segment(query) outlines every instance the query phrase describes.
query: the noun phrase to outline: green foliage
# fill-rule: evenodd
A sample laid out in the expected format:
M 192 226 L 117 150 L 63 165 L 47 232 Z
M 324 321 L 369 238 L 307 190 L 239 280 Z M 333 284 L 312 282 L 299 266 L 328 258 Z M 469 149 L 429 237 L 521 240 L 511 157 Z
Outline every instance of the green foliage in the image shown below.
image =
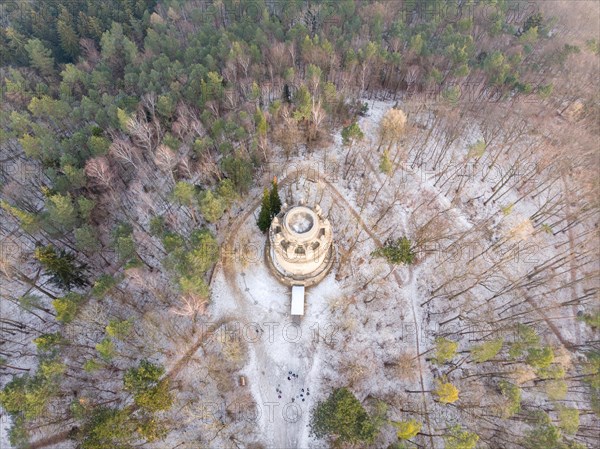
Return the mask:
M 37 247 L 34 253 L 34 257 L 39 261 L 45 271 L 46 275 L 50 276 L 49 281 L 58 287 L 68 289 L 75 287 L 82 287 L 88 284 L 83 272 L 86 266 L 81 264 L 76 263 L 75 256 L 63 250 L 56 250 L 53 245 L 42 246 Z
M 187 243 L 180 235 L 170 232 L 166 232 L 162 240 L 166 251 L 170 254 L 163 260 L 163 264 L 176 275 L 180 289 L 185 294 L 189 294 L 199 296 L 205 299 L 209 297 L 209 288 L 204 279 L 204 275 L 214 264 L 218 260 L 219 254 L 219 247 L 213 235 L 205 229 L 193 231 Z
M 526 359 L 526 363 L 527 363 L 534 368 L 539 370 L 550 366 L 554 360 L 554 354 L 553 349 L 549 346 L 543 346 L 545 347 L 537 348 L 533 347 L 528 349 L 528 353 Z
M 294 119 L 298 121 L 309 120 L 312 108 L 312 97 L 306 86 L 302 85 L 297 91 L 294 96 L 293 101 L 295 108 L 293 115 Z
M 110 361 L 114 358 L 116 351 L 113 341 L 109 338 L 104 338 L 101 342 L 97 343 L 95 347 L 101 358 L 105 361 Z
M 74 227 L 77 222 L 77 212 L 70 196 L 57 194 L 48 197 L 48 201 L 46 205 L 48 213 L 48 220 L 55 228 L 63 232 L 68 232 Z
M 259 228 L 263 233 L 268 231 L 269 228 L 274 217 L 279 214 L 281 207 L 281 201 L 279 196 L 277 180 L 275 179 L 272 183 L 270 192 L 267 188 L 264 189 L 260 212 L 257 220 L 257 224 Z
M 125 373 L 124 380 L 124 385 L 125 389 L 133 394 L 135 403 L 140 407 L 152 412 L 167 410 L 171 407 L 173 401 L 169 391 L 169 383 L 167 378 L 160 380 L 164 373 L 164 368 L 158 365 L 154 365 L 146 360 L 142 360 L 137 368 L 131 368 Z
M 102 156 L 107 154 L 110 147 L 110 141 L 104 137 L 91 135 L 89 138 L 87 144 L 92 157 Z
M 372 254 L 372 256 L 385 258 L 389 263 L 394 265 L 403 264 L 410 265 L 414 263 L 415 257 L 415 253 L 411 241 L 406 237 L 404 236 L 395 240 L 388 240 L 384 247 L 376 249 Z
M 353 122 L 352 124 L 347 126 L 342 129 L 341 133 L 343 145 L 347 146 L 351 146 L 360 141 L 364 139 L 364 133 L 360 128 L 357 122 Z
M 263 196 L 262 200 L 261 207 L 257 221 L 257 225 L 261 231 L 261 232 L 266 233 L 270 226 L 272 220 L 271 215 L 271 211 L 270 196 L 269 189 L 265 188 L 263 192 Z
M 591 39 L 586 41 L 586 46 L 589 51 L 598 55 L 600 55 L 600 45 L 597 39 Z
M 543 22 L 543 16 L 541 13 L 537 12 L 527 18 L 523 26 L 523 31 L 526 32 L 533 28 L 537 28 L 541 26 Z
M 117 111 L 117 117 L 120 129 L 125 132 L 127 132 L 129 128 L 129 126 L 131 122 L 131 117 L 127 114 L 128 113 L 120 108 L 118 108 Z
M 192 251 L 186 256 L 186 264 L 188 268 L 188 272 L 192 275 L 201 276 L 217 261 L 219 254 L 219 247 L 213 235 L 206 230 L 197 230 L 192 233 L 191 237 Z
M 196 192 L 195 186 L 187 182 L 184 181 L 180 181 L 176 183 L 172 193 L 174 200 L 178 203 L 184 206 L 190 207 L 194 205 L 197 197 Z
M 261 137 L 266 137 L 268 129 L 268 124 L 265 116 L 261 109 L 257 107 L 254 118 L 255 122 L 256 130 L 257 134 Z
M 563 400 L 566 398 L 568 391 L 568 387 L 567 383 L 563 380 L 557 379 L 552 379 L 545 382 L 545 390 L 547 395 L 549 399 L 554 401 Z
M 204 217 L 209 223 L 213 223 L 219 220 L 222 216 L 225 210 L 226 205 L 224 201 L 217 195 L 215 195 L 212 191 L 208 190 L 203 193 L 203 194 L 200 200 L 200 209 Z
M 35 375 L 15 376 L 4 388 L 0 393 L 0 404 L 8 414 L 16 418 L 20 417 L 26 420 L 31 420 L 39 417 L 44 414 L 51 399 L 58 392 L 57 387 L 60 379 L 66 368 L 61 362 L 50 359 L 41 362 L 38 370 Z
M 27 311 L 31 311 L 34 309 L 43 309 L 43 304 L 40 297 L 30 293 L 28 293 L 19 298 L 19 304 L 23 309 Z
M 204 298 L 208 298 L 210 294 L 210 290 L 208 285 L 204 279 L 197 276 L 193 276 L 185 275 L 179 278 L 179 286 L 182 293 L 188 295 L 192 295 L 198 297 Z
M 163 216 L 158 216 L 158 215 L 151 218 L 149 222 L 149 228 L 150 234 L 156 237 L 162 237 L 166 230 L 165 221 Z
M 74 319 L 78 312 L 83 302 L 84 297 L 79 294 L 71 292 L 64 296 L 65 297 L 58 298 L 52 301 L 52 304 L 56 311 L 56 317 L 59 322 L 64 323 L 70 323 Z
M 557 363 L 553 363 L 547 367 L 538 369 L 535 371 L 540 379 L 563 379 L 566 373 L 564 369 L 561 365 Z
M 389 151 L 385 149 L 380 159 L 380 161 L 379 168 L 381 172 L 387 175 L 391 175 L 393 171 L 393 164 L 389 156 Z
M 115 228 L 112 234 L 114 247 L 118 256 L 121 261 L 128 261 L 132 259 L 137 259 L 136 243 L 133 237 L 133 227 L 128 223 L 120 222 Z
M 530 28 L 522 34 L 519 38 L 519 42 L 526 45 L 530 45 L 536 42 L 538 38 L 538 27 L 536 26 L 537 27 L 532 27 Z
M 481 158 L 484 154 L 487 147 L 487 145 L 485 141 L 484 140 L 480 140 L 475 143 L 469 146 L 468 149 L 467 158 L 477 158 L 475 159 Z
M 559 407 L 558 411 L 559 421 L 559 426 L 566 434 L 571 435 L 575 435 L 579 429 L 580 421 L 579 414 L 579 410 L 575 408 Z
M 356 397 L 347 388 L 335 389 L 326 400 L 321 402 L 313 409 L 310 424 L 311 433 L 317 437 L 322 438 L 327 436 L 334 437 L 337 442 L 353 444 L 362 442 L 371 443 L 377 434 L 377 430 L 369 416 Z
M 247 193 L 252 181 L 253 173 L 252 165 L 244 157 L 238 156 L 228 156 L 223 160 L 222 165 L 223 170 L 231 180 L 239 193 Z
M 438 380 L 436 388 L 433 393 L 438 397 L 438 401 L 443 404 L 447 404 L 456 402 L 459 398 L 459 390 L 451 383 L 444 380 Z
M 137 439 L 136 430 L 137 424 L 135 420 L 131 419 L 130 414 L 127 410 L 121 410 L 101 407 L 95 410 L 89 419 L 81 429 L 79 438 L 81 442 L 82 449 L 104 449 L 108 447 L 119 449 L 128 449 L 132 443 Z
M 564 445 L 561 444 L 562 436 L 560 429 L 552 424 L 549 416 L 542 412 L 536 414 L 538 421 L 532 430 L 528 432 L 526 437 L 523 442 L 523 446 L 528 449 L 563 449 Z
M 435 363 L 440 365 L 445 363 L 451 360 L 456 354 L 458 347 L 458 343 L 447 339 L 443 337 L 438 337 L 435 341 L 435 354 L 432 359 Z
M 501 414 L 503 418 L 509 418 L 520 411 L 521 407 L 521 389 L 516 385 L 504 380 L 499 382 L 499 386 L 501 393 L 506 399 L 507 402 L 506 405 L 501 407 Z
M 58 346 L 65 343 L 65 340 L 60 333 L 56 332 L 56 333 L 47 334 L 43 334 L 33 340 L 33 341 L 37 348 L 40 353 L 50 353 L 52 354 L 56 352 Z
M 476 434 L 463 429 L 460 425 L 450 426 L 448 434 L 444 436 L 445 445 L 445 449 L 474 449 L 480 437 Z
M 533 327 L 521 324 L 517 324 L 515 329 L 514 340 L 509 343 L 509 356 L 514 359 L 521 357 L 526 350 L 539 347 L 540 339 Z
M 407 421 L 393 422 L 394 425 L 397 429 L 397 438 L 404 440 L 408 440 L 413 438 L 420 432 L 423 424 L 413 419 Z
M 39 222 L 38 218 L 34 215 L 24 211 L 16 207 L 12 206 L 4 200 L 0 200 L 0 208 L 5 210 L 19 220 L 21 226 L 25 231 L 29 233 L 33 233 L 37 231 L 39 227 Z
M 216 191 L 218 195 L 224 202 L 226 208 L 229 208 L 235 201 L 238 197 L 235 187 L 233 183 L 230 179 L 222 179 L 219 183 Z
M 83 368 L 85 372 L 92 373 L 98 371 L 102 366 L 102 364 L 98 361 L 94 359 L 89 359 L 84 363 Z
M 91 214 L 94 209 L 96 205 L 95 201 L 94 201 L 80 195 L 77 200 L 78 209 L 80 218 L 84 221 L 89 221 L 91 217 Z
M 473 360 L 477 363 L 482 363 L 492 359 L 500 352 L 503 346 L 504 342 L 504 338 L 500 336 L 500 338 L 488 341 L 475 346 L 471 350 L 471 356 Z
M 108 336 L 114 338 L 122 340 L 126 338 L 130 334 L 133 324 L 131 320 L 110 320 L 108 324 L 105 329 Z
M 586 352 L 586 361 L 583 365 L 583 371 L 584 375 L 583 380 L 589 387 L 590 395 L 590 401 L 592 409 L 596 415 L 600 416 L 600 351 L 596 350 Z
M 27 52 L 31 66 L 36 69 L 39 70 L 42 75 L 47 76 L 53 75 L 55 71 L 54 68 L 55 62 L 49 49 L 45 47 L 43 43 L 38 39 L 29 39 L 24 47 Z
M 269 208 L 271 219 L 278 215 L 281 209 L 282 204 L 279 196 L 277 180 L 275 178 L 272 182 L 271 190 L 269 194 Z
M 102 274 L 96 281 L 93 286 L 91 293 L 96 297 L 101 298 L 113 289 L 118 283 L 117 279 L 112 276 L 108 274 Z
M 101 246 L 100 242 L 97 237 L 98 233 L 93 227 L 88 225 L 85 225 L 81 227 L 74 230 L 74 235 L 76 242 L 77 249 L 83 252 L 92 253 L 98 250 Z

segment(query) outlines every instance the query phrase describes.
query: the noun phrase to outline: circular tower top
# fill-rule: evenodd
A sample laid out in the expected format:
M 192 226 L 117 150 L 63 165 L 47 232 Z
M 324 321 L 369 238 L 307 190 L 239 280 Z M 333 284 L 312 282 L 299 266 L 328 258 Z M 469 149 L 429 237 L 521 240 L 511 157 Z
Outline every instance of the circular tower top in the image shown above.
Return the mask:
M 297 206 L 289 209 L 285 214 L 283 218 L 283 225 L 287 233 L 288 237 L 298 242 L 305 242 L 314 239 L 318 233 L 319 229 L 319 219 L 316 213 L 309 208 L 304 206 Z

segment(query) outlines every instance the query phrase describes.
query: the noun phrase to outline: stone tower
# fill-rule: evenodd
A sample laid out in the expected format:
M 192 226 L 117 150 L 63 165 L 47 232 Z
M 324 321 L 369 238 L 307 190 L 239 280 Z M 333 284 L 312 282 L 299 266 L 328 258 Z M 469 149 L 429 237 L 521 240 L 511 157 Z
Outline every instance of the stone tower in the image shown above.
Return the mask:
M 281 282 L 287 285 L 308 287 L 317 283 L 323 279 L 330 269 L 333 263 L 332 229 L 329 220 L 323 217 L 321 208 L 317 205 L 312 209 L 302 204 L 295 206 L 283 205 L 281 211 L 273 220 L 269 232 L 269 246 L 267 256 L 275 274 Z

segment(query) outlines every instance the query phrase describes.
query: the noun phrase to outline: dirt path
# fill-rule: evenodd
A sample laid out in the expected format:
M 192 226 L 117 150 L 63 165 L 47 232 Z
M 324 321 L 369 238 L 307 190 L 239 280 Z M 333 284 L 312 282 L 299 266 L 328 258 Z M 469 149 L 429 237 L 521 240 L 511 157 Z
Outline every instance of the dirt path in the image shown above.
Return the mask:
M 224 257 L 220 259 L 219 263 L 215 269 L 215 273 L 219 268 L 223 269 L 225 280 L 233 292 L 242 317 L 247 315 L 247 308 L 248 298 L 236 281 L 237 277 L 235 262 L 228 255 L 234 254 L 235 239 L 245 223 L 260 205 L 261 199 L 256 197 L 250 204 L 247 211 L 236 219 L 228 229 L 228 235 L 224 242 Z M 345 211 L 350 213 L 362 229 L 374 242 L 379 247 L 383 246 L 382 242 L 362 217 L 331 182 L 324 176 L 320 176 L 317 181 L 318 185 L 326 187 L 329 192 L 342 207 Z M 276 436 L 280 440 L 274 443 L 276 447 L 286 447 L 298 441 L 298 433 L 301 429 L 288 423 Z M 427 401 L 422 362 L 418 357 L 418 366 L 422 397 L 428 431 L 431 436 L 431 426 L 427 409 Z M 268 367 L 269 359 L 261 345 L 255 345 L 254 349 L 257 357 L 257 363 Z M 302 170 L 295 170 L 279 181 L 279 186 L 285 186 L 296 181 Z M 418 321 L 415 306 L 411 304 L 415 328 L 419 329 Z M 418 331 L 415 337 L 416 354 L 420 354 Z M 397 283 L 402 286 L 403 282 L 399 274 L 394 271 L 394 276 Z M 410 269 L 408 282 L 412 282 L 413 278 L 412 268 Z M 432 437 L 430 436 L 431 449 L 435 448 Z M 307 370 L 311 367 L 307 365 L 303 368 Z M 369 161 L 365 157 L 365 162 Z
M 331 183 L 325 180 L 320 180 L 326 185 L 336 198 L 340 202 L 345 205 L 346 210 L 350 212 L 358 222 L 363 229 L 375 243 L 379 247 L 383 246 L 381 241 L 371 230 L 364 221 L 360 215 L 352 206 Z M 421 393 L 430 442 L 431 448 L 435 449 L 431 430 L 431 426 L 427 406 L 427 400 L 425 390 L 424 374 L 421 357 L 417 357 L 417 363 L 419 374 L 419 378 L 421 389 Z M 411 307 L 414 325 L 416 330 L 415 335 L 415 346 L 416 354 L 421 354 L 418 331 L 421 327 L 418 322 L 414 301 L 411 301 Z M 404 284 L 398 272 L 394 271 L 394 276 L 397 283 L 400 287 Z M 413 280 L 413 268 L 409 266 L 409 278 L 406 283 L 411 283 Z M 367 163 L 367 165 L 372 165 Z

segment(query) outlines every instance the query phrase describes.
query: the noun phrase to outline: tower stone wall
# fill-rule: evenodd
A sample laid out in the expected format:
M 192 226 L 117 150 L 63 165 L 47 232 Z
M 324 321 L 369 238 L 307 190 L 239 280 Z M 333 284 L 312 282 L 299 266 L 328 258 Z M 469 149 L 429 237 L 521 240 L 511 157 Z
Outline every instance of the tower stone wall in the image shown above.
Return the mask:
M 328 219 L 323 217 L 321 208 L 317 205 L 311 208 L 304 205 L 290 206 L 284 204 L 280 212 L 273 220 L 269 232 L 269 247 L 267 252 L 270 263 L 275 273 L 281 281 L 289 285 L 299 285 L 310 286 L 318 282 L 327 274 L 333 262 L 333 238 L 331 225 Z

